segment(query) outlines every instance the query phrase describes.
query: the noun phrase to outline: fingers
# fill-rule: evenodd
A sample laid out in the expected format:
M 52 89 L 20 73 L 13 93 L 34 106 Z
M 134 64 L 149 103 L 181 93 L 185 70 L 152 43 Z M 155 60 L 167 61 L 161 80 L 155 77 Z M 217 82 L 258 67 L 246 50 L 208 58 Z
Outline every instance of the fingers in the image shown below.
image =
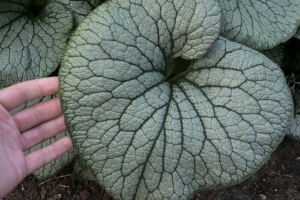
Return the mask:
M 58 78 L 56 77 L 47 77 L 49 78 L 44 78 L 32 80 L 20 83 L 0 90 L 0 104 L 1 104 L 9 111 L 10 111 L 27 102 L 36 98 L 51 95 L 56 94 L 58 90 Z
M 62 115 L 61 107 L 60 106 L 60 102 L 58 98 L 55 98 L 50 100 L 42 102 L 38 104 L 34 105 L 12 115 L 12 116 L 20 131 L 21 132 L 23 132 L 33 127 L 42 123 L 58 117 L 58 116 Z
M 28 175 L 47 164 L 61 156 L 69 150 L 72 146 L 72 142 L 69 136 L 66 136 L 46 147 L 29 154 L 26 156 L 27 170 L 27 174 L 25 175 Z
M 21 136 L 23 144 L 23 151 L 25 151 L 38 144 L 66 130 L 66 127 L 64 123 L 64 118 L 65 117 L 61 116 L 60 117 L 44 123 L 29 130 L 22 133 Z

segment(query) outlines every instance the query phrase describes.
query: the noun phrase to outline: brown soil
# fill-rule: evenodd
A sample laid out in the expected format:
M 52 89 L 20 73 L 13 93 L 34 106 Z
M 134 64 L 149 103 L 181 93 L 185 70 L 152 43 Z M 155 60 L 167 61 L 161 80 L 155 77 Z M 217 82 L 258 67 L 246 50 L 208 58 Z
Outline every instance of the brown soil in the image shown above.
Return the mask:
M 285 139 L 271 157 L 271 159 L 254 175 L 242 183 L 222 190 L 202 192 L 195 194 L 192 200 L 296 200 L 300 199 L 300 141 Z M 56 200 L 60 199 L 65 200 L 108 200 L 112 199 L 103 189 L 94 182 L 82 180 L 74 180 L 71 167 L 67 167 L 56 176 L 43 182 L 44 181 L 39 181 L 33 176 L 28 177 L 12 192 L 8 196 L 3 199 L 5 200 Z

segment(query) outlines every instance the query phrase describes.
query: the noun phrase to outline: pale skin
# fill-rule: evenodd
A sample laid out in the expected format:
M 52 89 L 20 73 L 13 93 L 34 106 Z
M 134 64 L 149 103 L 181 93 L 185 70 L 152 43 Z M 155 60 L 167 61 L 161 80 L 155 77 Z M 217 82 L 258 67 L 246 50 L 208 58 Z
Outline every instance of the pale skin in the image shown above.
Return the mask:
M 58 91 L 58 77 L 49 77 L 20 83 L 0 90 L 0 198 L 2 198 L 15 188 L 25 177 L 64 154 L 69 149 L 72 147 L 72 142 L 69 136 L 64 137 L 52 144 L 39 150 L 25 156 L 24 152 L 37 144 L 62 132 L 66 129 L 60 105 L 60 102 L 58 98 L 42 102 L 11 115 L 9 111 L 13 110 L 24 103 L 36 98 L 56 94 Z

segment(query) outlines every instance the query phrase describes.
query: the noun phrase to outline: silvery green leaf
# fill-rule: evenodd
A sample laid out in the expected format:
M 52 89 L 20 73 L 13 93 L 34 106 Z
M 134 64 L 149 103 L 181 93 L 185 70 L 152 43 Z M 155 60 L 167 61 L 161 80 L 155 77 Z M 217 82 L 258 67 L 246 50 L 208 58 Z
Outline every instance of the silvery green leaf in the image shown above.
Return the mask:
M 239 43 L 244 44 L 252 48 L 260 50 L 264 50 L 272 48 L 286 41 L 294 35 L 300 23 L 300 0 L 224 0 L 219 0 L 223 13 L 223 19 L 221 31 L 221 35 L 229 39 Z
M 96 180 L 116 199 L 188 199 L 197 191 L 224 187 L 240 182 L 258 170 L 282 140 L 290 126 L 293 105 L 290 92 L 282 72 L 278 66 L 260 53 L 241 45 L 222 38 L 216 42 L 220 18 L 220 9 L 217 2 L 209 0 L 144 1 L 140 0 L 122 1 L 115 0 L 104 3 L 84 19 L 71 38 L 62 62 L 60 73 L 60 97 L 67 126 L 79 155 L 95 176 Z M 199 59 L 191 61 L 183 59 Z
M 49 2 L 40 13 L 37 17 L 31 13 L 29 0 L 2 0 L 0 3 L 0 63 L 0 85 L 4 86 L 8 86 L 18 82 L 47 76 L 57 68 L 60 62 L 61 55 L 67 42 L 67 37 L 64 36 L 73 27 L 73 15 L 63 4 L 56 2 Z

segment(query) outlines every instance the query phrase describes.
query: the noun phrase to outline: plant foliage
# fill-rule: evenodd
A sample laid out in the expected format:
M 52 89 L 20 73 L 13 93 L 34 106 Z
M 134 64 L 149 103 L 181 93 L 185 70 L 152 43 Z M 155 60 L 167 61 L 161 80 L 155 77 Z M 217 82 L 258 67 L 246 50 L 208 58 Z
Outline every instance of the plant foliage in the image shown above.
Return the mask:
M 0 8 L 0 88 L 22 81 L 48 76 L 59 67 L 59 94 L 68 131 L 73 140 L 74 148 L 62 158 L 36 172 L 36 176 L 42 179 L 54 174 L 65 165 L 75 159 L 74 170 L 80 177 L 95 180 L 116 199 L 188 199 L 197 191 L 222 188 L 241 182 L 258 170 L 280 143 L 286 135 L 300 140 L 298 70 L 300 48 L 290 46 L 299 38 L 297 30 L 300 23 L 300 0 L 234 0 L 230 1 L 220 0 L 71 0 L 1 0 Z M 29 150 L 33 151 L 58 139 L 53 138 Z M 19 109 L 32 105 L 28 104 Z

